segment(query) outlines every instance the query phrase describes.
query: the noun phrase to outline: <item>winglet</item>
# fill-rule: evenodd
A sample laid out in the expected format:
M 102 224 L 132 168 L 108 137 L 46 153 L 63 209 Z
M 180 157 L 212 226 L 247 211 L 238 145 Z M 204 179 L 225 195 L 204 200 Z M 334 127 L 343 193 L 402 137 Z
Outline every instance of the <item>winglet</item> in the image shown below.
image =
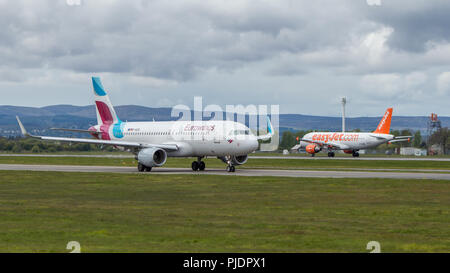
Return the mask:
M 273 128 L 270 120 L 268 116 L 267 117 L 267 126 L 268 134 L 260 136 L 257 137 L 258 140 L 262 140 L 265 141 L 269 139 L 274 135 L 273 130 Z
M 267 117 L 267 128 L 270 135 L 273 135 L 273 130 L 271 122 L 268 116 Z
M 19 126 L 21 130 L 22 135 L 26 136 L 30 136 L 26 130 L 18 116 L 16 116 L 16 118 L 18 122 Z
M 106 93 L 103 86 L 100 78 L 98 77 L 92 77 L 93 88 L 94 90 L 95 95 L 100 96 L 105 96 L 106 94 Z

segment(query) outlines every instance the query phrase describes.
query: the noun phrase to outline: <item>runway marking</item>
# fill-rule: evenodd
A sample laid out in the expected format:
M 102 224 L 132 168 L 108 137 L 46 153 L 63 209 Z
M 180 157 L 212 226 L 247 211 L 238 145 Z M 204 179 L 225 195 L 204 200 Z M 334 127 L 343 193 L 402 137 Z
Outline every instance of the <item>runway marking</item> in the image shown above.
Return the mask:
M 151 172 L 147 173 L 139 173 L 135 167 L 105 166 L 85 166 L 63 165 L 31 165 L 9 164 L 0 164 L 0 170 L 29 171 L 45 171 L 68 172 L 93 172 L 116 173 L 132 173 L 145 175 L 172 174 L 216 175 L 239 176 L 266 176 L 289 177 L 308 177 L 331 178 L 382 178 L 405 179 L 435 179 L 450 180 L 450 173 L 440 173 L 400 172 L 387 172 L 339 171 L 302 170 L 281 170 L 267 169 L 263 170 L 259 169 L 237 169 L 235 173 L 229 173 L 222 169 L 208 169 L 204 171 L 196 172 L 186 168 L 153 168 Z

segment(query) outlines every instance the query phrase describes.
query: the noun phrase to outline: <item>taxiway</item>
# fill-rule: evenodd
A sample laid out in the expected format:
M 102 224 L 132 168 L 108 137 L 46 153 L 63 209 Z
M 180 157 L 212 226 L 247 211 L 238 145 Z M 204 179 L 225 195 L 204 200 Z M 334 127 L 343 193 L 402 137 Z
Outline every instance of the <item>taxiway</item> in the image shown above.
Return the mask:
M 150 172 L 139 173 L 135 167 L 105 166 L 55 165 L 32 165 L 10 164 L 0 164 L 0 170 L 29 171 L 45 171 L 68 172 L 87 172 L 122 173 L 133 173 L 147 175 L 172 174 L 216 175 L 239 176 L 266 176 L 289 177 L 307 177 L 330 178 L 382 178 L 405 179 L 435 179 L 450 180 L 450 173 L 416 172 L 394 172 L 372 171 L 346 171 L 324 170 L 303 170 L 249 169 L 237 169 L 235 173 L 229 173 L 222 169 L 209 169 L 199 172 L 194 172 L 190 169 L 184 168 L 155 168 Z

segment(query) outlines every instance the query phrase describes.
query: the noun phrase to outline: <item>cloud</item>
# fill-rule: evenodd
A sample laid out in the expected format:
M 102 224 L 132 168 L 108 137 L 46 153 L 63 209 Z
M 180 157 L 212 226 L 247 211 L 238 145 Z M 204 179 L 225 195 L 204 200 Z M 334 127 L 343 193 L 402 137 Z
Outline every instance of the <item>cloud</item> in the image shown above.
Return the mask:
M 423 94 L 423 89 L 427 79 L 427 77 L 424 73 L 414 72 L 406 75 L 398 74 L 372 74 L 363 76 L 360 82 L 361 91 L 374 98 L 380 98 L 402 100 L 419 100 Z
M 361 80 L 361 86 L 363 91 L 372 96 L 387 97 L 394 96 L 398 93 L 402 91 L 401 80 L 401 76 L 396 74 L 376 74 L 364 76 Z
M 183 81 L 194 79 L 206 69 L 221 69 L 225 71 L 232 71 L 251 63 L 276 58 L 281 54 L 288 53 L 313 52 L 333 44 L 337 46 L 345 44 L 348 34 L 347 26 L 352 21 L 341 17 L 350 18 L 351 8 L 337 7 L 339 15 L 331 16 L 320 7 L 327 1 L 318 1 L 318 5 L 310 5 L 305 2 L 283 1 L 279 2 L 263 1 L 168 1 L 83 1 L 81 6 L 69 6 L 62 1 L 56 2 L 50 0 L 39 2 L 21 0 L 11 4 L 5 1 L 0 4 L 0 15 L 6 28 L 1 38 L 4 44 L 0 44 L 0 56 L 5 61 L 3 65 L 31 68 L 45 67 L 65 69 L 83 73 L 99 72 L 122 73 L 131 73 L 141 76 L 145 76 Z M 323 27 L 330 24 L 338 30 L 333 33 Z M 17 10 L 15 14 L 7 11 L 12 9 Z
M 383 3 L 382 10 L 346 1 L 339 4 L 327 1 L 317 1 L 313 3 L 305 1 L 204 1 L 122 1 L 90 0 L 82 1 L 82 6 L 70 6 L 61 1 L 23 1 L 4 1 L 0 2 L 0 19 L 6 27 L 0 38 L 0 57 L 4 60 L 3 65 L 11 67 L 64 69 L 82 73 L 102 72 L 111 73 L 129 73 L 140 76 L 181 81 L 193 80 L 206 70 L 211 69 L 234 71 L 249 64 L 274 60 L 273 71 L 275 75 L 285 72 L 292 74 L 308 72 L 305 68 L 299 69 L 289 64 L 287 69 L 281 69 L 276 61 L 290 55 L 313 67 L 329 65 L 347 70 L 361 71 L 361 63 L 367 66 L 363 69 L 381 73 L 386 63 L 385 55 L 400 62 L 404 55 L 392 51 L 388 46 L 403 31 L 410 31 L 402 27 L 413 19 L 402 14 L 401 7 Z M 431 42 L 446 42 L 441 39 L 423 40 L 424 46 Z M 399 20 L 390 20 L 381 14 L 390 13 Z M 18 13 L 7 12 L 13 9 Z M 331 7 L 333 13 L 328 12 Z
M 444 14 L 449 14 L 450 10 L 450 3 L 444 0 L 430 1 L 422 0 L 413 2 L 405 0 L 397 0 L 395 1 L 383 1 L 381 5 L 376 8 L 366 6 L 362 6 L 360 12 L 362 12 L 367 20 L 379 23 L 394 28 L 395 32 L 390 38 L 388 42 L 389 46 L 398 50 L 413 52 L 422 52 L 426 51 L 426 44 L 430 41 L 449 43 L 450 39 L 450 31 L 447 26 L 450 22 L 450 18 Z
M 438 76 L 436 85 L 437 85 L 438 94 L 441 95 L 448 95 L 450 92 L 450 72 L 447 71 L 442 73 Z
M 343 0 L 293 1 L 245 0 L 237 1 L 215 0 L 211 1 L 193 0 L 186 1 L 140 0 L 82 0 L 80 6 L 67 6 L 66 1 L 0 0 L 0 88 L 0 92 L 12 88 L 18 92 L 10 92 L 3 99 L 14 105 L 20 93 L 21 103 L 59 103 L 61 98 L 83 104 L 88 102 L 75 97 L 59 96 L 60 85 L 69 84 L 74 92 L 87 88 L 91 74 L 101 75 L 112 89 L 120 91 L 119 101 L 132 103 L 133 96 L 139 97 L 138 103 L 165 105 L 176 98 L 182 101 L 191 100 L 192 94 L 208 95 L 221 102 L 238 100 L 253 103 L 280 103 L 284 112 L 333 112 L 335 92 L 354 98 L 361 103 L 383 103 L 383 97 L 413 101 L 422 100 L 422 107 L 447 109 L 442 100 L 437 105 L 425 96 L 427 92 L 449 98 L 444 73 L 450 70 L 450 4 L 445 1 L 382 1 L 380 5 L 368 5 L 366 1 Z M 46 100 L 33 97 L 33 86 L 45 89 Z M 157 90 L 159 98 L 155 100 L 144 94 Z M 323 110 L 311 105 L 325 102 Z M 305 103 L 305 96 L 315 103 Z
M 386 27 L 380 28 L 380 30 L 367 34 L 363 41 L 361 45 L 364 47 L 367 52 L 367 62 L 370 64 L 378 64 L 382 62 L 388 49 L 385 44 L 390 36 L 394 31 L 394 29 Z

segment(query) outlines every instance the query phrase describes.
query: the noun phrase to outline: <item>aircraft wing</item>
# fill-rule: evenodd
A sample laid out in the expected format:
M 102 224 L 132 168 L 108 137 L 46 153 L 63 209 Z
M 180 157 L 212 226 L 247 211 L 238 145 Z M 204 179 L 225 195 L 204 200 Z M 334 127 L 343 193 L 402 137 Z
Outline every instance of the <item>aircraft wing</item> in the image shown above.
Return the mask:
M 164 150 L 175 151 L 179 149 L 177 145 L 173 144 L 154 144 L 134 142 L 119 141 L 115 141 L 95 139 L 75 138 L 59 137 L 39 136 L 35 136 L 28 133 L 18 117 L 16 116 L 18 122 L 22 133 L 24 136 L 31 137 L 43 140 L 52 141 L 70 142 L 83 143 L 94 144 L 109 145 L 126 147 L 141 148 L 147 148 L 154 147 L 164 149 Z
M 66 131 L 71 132 L 87 133 L 94 134 L 101 134 L 101 132 L 97 131 L 90 130 L 76 129 L 60 128 L 50 128 L 50 130 Z
M 349 149 L 349 146 L 342 144 L 337 143 L 332 141 L 324 142 L 326 141 L 313 141 L 305 139 L 301 139 L 301 141 L 307 142 L 309 143 L 327 147 L 332 147 L 330 148 L 338 149 L 342 150 Z

